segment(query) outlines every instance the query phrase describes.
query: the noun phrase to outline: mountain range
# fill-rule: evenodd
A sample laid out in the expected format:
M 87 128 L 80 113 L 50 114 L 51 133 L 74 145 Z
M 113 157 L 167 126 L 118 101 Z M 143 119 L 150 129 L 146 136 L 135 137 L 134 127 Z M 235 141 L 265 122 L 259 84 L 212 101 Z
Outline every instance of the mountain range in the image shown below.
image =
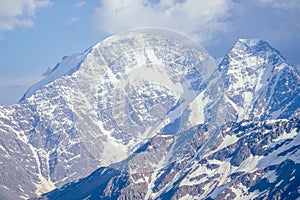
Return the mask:
M 112 36 L 87 49 L 85 52 L 65 57 L 49 72 L 43 80 L 29 88 L 18 104 L 0 108 L 0 199 L 27 199 L 31 198 L 52 199 L 234 199 L 273 198 L 294 199 L 300 196 L 299 166 L 300 158 L 299 122 L 300 106 L 300 73 L 298 68 L 293 66 L 275 49 L 265 41 L 257 39 L 239 39 L 219 64 L 198 43 L 183 35 L 169 30 L 144 29 Z

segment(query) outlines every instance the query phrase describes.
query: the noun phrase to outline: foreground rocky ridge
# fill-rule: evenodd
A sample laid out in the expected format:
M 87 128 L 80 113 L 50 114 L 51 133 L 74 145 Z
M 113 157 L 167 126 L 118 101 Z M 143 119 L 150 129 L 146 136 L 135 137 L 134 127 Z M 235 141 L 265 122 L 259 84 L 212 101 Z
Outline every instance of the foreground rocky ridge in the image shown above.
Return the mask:
M 81 54 L 65 57 L 44 80 L 30 88 L 19 104 L 0 108 L 0 198 L 14 199 L 35 197 L 87 176 L 100 167 L 94 174 L 104 172 L 95 179 L 107 181 L 102 184 L 95 183 L 95 187 L 87 179 L 83 179 L 85 189 L 105 186 L 104 196 L 113 198 L 110 194 L 122 197 L 132 194 L 146 198 L 157 198 L 164 195 L 169 195 L 168 189 L 180 190 L 165 184 L 170 180 L 177 184 L 183 180 L 186 166 L 208 149 L 201 148 L 213 142 L 221 133 L 218 127 L 228 126 L 228 130 L 238 126 L 244 127 L 239 122 L 246 120 L 259 127 L 269 119 L 287 119 L 279 123 L 294 123 L 291 118 L 298 123 L 300 95 L 300 84 L 299 71 L 287 62 L 280 54 L 266 42 L 259 40 L 239 40 L 217 68 L 208 53 L 195 43 L 186 42 L 186 37 L 150 30 L 117 35 L 93 46 Z M 223 166 L 224 176 L 227 172 L 221 161 L 236 167 L 243 163 L 239 159 L 245 152 L 248 157 L 249 148 L 242 145 L 236 156 L 235 161 L 222 160 L 211 164 Z M 198 195 L 206 196 L 208 192 L 190 191 L 188 183 L 183 189 L 192 196 Z M 224 152 L 218 157 L 227 156 L 232 153 Z M 105 184 L 117 187 L 111 191 Z M 181 160 L 172 160 L 177 153 Z M 149 184 L 145 185 L 143 181 L 148 177 Z M 235 143 L 235 136 L 227 140 Z M 295 132 L 285 137 L 292 139 Z M 193 129 L 197 124 L 205 124 Z M 145 162 L 144 166 L 139 166 L 140 162 Z M 143 178 L 137 174 L 140 170 Z M 294 127 L 297 134 L 300 130 Z M 173 165 L 178 167 L 174 172 Z M 297 153 L 298 145 L 294 149 Z M 163 172 L 164 167 L 169 170 Z M 131 184 L 132 180 L 138 184 Z
M 300 182 L 298 178 L 300 174 L 300 137 L 299 133 L 300 127 L 300 119 L 293 118 L 289 120 L 276 120 L 260 122 L 243 121 L 239 123 L 227 123 L 220 127 L 212 126 L 208 124 L 198 126 L 178 135 L 157 135 L 126 160 L 106 168 L 100 168 L 88 177 L 45 195 L 46 199 L 178 199 L 254 199 L 273 198 L 288 199 L 295 199 L 300 196 Z

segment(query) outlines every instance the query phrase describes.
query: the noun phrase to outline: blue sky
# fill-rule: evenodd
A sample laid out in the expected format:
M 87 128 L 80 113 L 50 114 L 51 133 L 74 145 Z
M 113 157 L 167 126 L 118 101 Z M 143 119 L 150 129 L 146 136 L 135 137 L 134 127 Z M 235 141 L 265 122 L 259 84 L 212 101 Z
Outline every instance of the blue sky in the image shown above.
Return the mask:
M 0 0 L 0 105 L 8 105 L 17 102 L 28 87 L 42 78 L 42 74 L 49 68 L 53 67 L 63 56 L 81 52 L 110 35 L 120 32 L 140 27 L 163 27 L 183 32 L 196 40 L 206 48 L 209 53 L 216 57 L 224 56 L 230 49 L 238 38 L 263 38 L 276 48 L 294 65 L 300 65 L 300 0 L 254 0 L 250 1 L 236 0 L 113 0 L 92 0 L 86 1 L 66 0 L 62 1 L 54 0 Z

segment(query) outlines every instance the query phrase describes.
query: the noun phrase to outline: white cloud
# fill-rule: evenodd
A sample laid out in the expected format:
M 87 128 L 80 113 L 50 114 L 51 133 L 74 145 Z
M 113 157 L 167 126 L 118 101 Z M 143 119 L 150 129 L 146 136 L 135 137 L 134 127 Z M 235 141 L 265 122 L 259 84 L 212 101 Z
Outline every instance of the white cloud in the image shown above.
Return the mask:
M 255 0 L 251 1 L 233 0 L 231 6 L 228 12 L 230 13 L 226 19 L 226 31 L 221 30 L 216 32 L 216 33 L 208 43 L 202 45 L 211 53 L 217 57 L 226 55 L 225 54 L 232 46 L 235 41 L 239 38 L 260 38 L 267 41 L 276 48 L 292 63 L 298 65 L 300 62 L 299 54 L 300 48 L 300 26 L 299 22 L 300 16 L 299 8 L 300 4 L 299 0 Z
M 69 25 L 72 25 L 77 22 L 80 21 L 80 18 L 76 17 L 72 18 L 69 20 Z
M 80 8 L 86 5 L 86 2 L 85 1 L 81 1 L 75 4 L 76 9 L 77 8 Z
M 76 17 L 74 17 L 70 19 L 67 24 L 67 28 L 70 32 L 71 31 L 76 28 L 77 21 L 78 23 L 80 20 L 80 18 Z
M 142 0 L 102 0 L 99 8 L 97 8 L 94 14 L 93 25 L 93 29 L 96 33 L 105 34 L 112 34 L 140 27 L 161 27 L 173 29 L 192 35 L 201 42 L 206 41 L 214 34 L 214 32 L 226 29 L 226 23 L 224 20 L 228 15 L 228 11 L 232 4 L 230 0 L 179 0 L 162 0 L 158 1 Z
M 36 9 L 48 6 L 50 5 L 50 0 L 0 0 L 0 38 L 2 33 L 8 31 L 12 30 L 16 27 L 29 28 L 33 27 L 34 23 L 32 17 L 34 16 Z
M 292 55 L 291 60 L 296 61 L 298 56 L 294 53 L 299 47 L 300 38 L 299 34 L 300 28 L 299 24 L 300 14 L 300 5 L 299 0 L 255 0 L 251 1 L 235 0 L 102 0 L 99 7 L 95 9 L 93 20 L 93 30 L 95 34 L 108 35 L 141 27 L 162 27 L 177 30 L 191 36 L 203 45 L 216 56 L 222 56 L 230 49 L 232 45 L 237 39 L 242 37 L 251 38 L 261 38 L 266 40 Z
M 291 10 L 300 10 L 300 5 L 299 0 L 259 0 L 263 3 L 271 6 L 278 9 Z

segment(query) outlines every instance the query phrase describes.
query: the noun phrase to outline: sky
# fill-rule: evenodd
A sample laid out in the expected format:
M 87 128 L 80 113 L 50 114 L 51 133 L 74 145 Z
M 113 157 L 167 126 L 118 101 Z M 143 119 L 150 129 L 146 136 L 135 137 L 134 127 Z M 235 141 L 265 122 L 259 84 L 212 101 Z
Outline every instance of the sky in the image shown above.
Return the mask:
M 172 29 L 183 33 L 196 40 L 212 55 L 217 58 L 222 57 L 230 50 L 238 38 L 260 38 L 265 40 L 281 52 L 284 57 L 293 65 L 300 66 L 300 0 L 181 0 L 91 0 L 87 1 L 75 0 L 0 0 L 0 105 L 9 105 L 18 102 L 28 87 L 42 79 L 45 72 L 55 66 L 64 56 L 82 52 L 89 47 L 111 35 L 137 28 L 146 27 L 158 27 Z

